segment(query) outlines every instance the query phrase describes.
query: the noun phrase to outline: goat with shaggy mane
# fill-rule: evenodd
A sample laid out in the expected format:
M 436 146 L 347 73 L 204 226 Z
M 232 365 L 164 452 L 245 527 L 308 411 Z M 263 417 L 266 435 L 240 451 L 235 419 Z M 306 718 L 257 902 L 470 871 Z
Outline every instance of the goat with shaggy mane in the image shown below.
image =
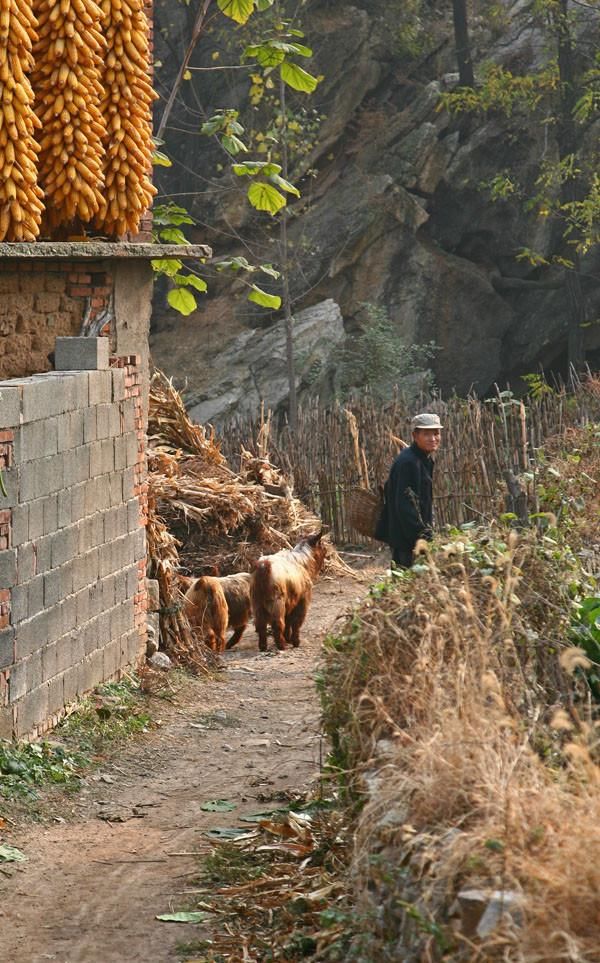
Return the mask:
M 290 642 L 296 648 L 300 642 L 299 632 L 307 613 L 312 594 L 312 586 L 323 566 L 326 550 L 321 540 L 323 531 L 305 537 L 292 550 L 282 550 L 274 554 L 259 558 L 252 573 L 250 585 L 250 594 L 255 625 L 259 640 L 259 649 L 265 652 L 267 648 L 267 626 L 271 625 L 274 640 L 278 649 L 285 649 Z

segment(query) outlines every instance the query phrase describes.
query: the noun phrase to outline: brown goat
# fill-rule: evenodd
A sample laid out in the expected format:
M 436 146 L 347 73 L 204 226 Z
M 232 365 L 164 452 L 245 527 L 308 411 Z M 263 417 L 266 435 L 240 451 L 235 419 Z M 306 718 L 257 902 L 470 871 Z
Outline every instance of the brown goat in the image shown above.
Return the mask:
M 224 593 L 228 609 L 228 627 L 234 630 L 226 646 L 228 650 L 238 643 L 251 617 L 250 586 L 251 574 L 243 572 L 220 577 L 219 581 Z
M 225 634 L 228 622 L 228 611 L 226 599 L 219 579 L 211 576 L 201 576 L 193 581 L 185 593 L 183 609 L 190 622 L 200 633 L 213 651 L 222 652 L 225 648 Z
M 326 550 L 321 541 L 323 532 L 319 532 L 304 538 L 292 550 L 282 550 L 274 554 L 260 557 L 251 576 L 250 594 L 256 629 L 259 640 L 259 649 L 264 652 L 267 648 L 267 628 L 270 623 L 276 647 L 284 650 L 289 642 L 296 648 L 300 643 L 299 633 L 307 613 L 312 594 L 312 586 L 323 566 Z

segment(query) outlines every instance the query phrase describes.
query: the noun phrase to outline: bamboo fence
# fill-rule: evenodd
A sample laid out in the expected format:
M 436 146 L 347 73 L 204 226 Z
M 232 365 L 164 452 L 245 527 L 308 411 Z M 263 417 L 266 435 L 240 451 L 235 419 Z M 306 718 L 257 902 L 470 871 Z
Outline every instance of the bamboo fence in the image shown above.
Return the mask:
M 563 385 L 555 389 L 545 386 L 536 399 L 518 400 L 508 391 L 497 390 L 496 396 L 484 401 L 477 398 L 423 399 L 410 409 L 399 395 L 383 406 L 367 393 L 349 403 L 324 408 L 316 401 L 303 407 L 299 413 L 297 431 L 293 434 L 286 423 L 278 426 L 271 417 L 229 424 L 223 434 L 223 449 L 231 465 L 242 448 L 258 456 L 267 446 L 271 462 L 283 471 L 292 484 L 296 496 L 327 525 L 336 544 L 364 544 L 370 541 L 351 527 L 345 515 L 345 494 L 358 487 L 374 490 L 386 480 L 391 462 L 405 442 L 411 442 L 410 419 L 415 410 L 437 411 L 444 426 L 442 445 L 436 457 L 434 495 L 436 528 L 490 518 L 504 509 L 504 480 L 507 469 L 520 476 L 533 470 L 536 451 L 548 437 L 562 434 L 570 427 L 600 420 L 600 381 L 591 377 L 583 381 L 575 379 L 569 390 Z M 535 498 L 535 472 L 529 483 L 529 494 Z

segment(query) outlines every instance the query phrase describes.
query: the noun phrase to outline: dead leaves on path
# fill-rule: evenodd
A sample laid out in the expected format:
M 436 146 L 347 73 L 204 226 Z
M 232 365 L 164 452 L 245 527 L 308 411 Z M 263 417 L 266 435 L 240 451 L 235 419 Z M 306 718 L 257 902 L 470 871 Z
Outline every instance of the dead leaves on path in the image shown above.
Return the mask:
M 316 811 L 292 810 L 262 819 L 255 828 L 227 844 L 217 846 L 214 851 L 221 861 L 228 858 L 240 882 L 197 890 L 201 907 L 215 914 L 209 941 L 210 954 L 202 958 L 205 963 L 217 959 L 233 963 L 259 963 L 266 959 L 283 963 L 303 955 L 317 953 L 319 959 L 327 958 L 326 952 L 341 944 L 349 929 L 343 868 L 346 864 L 347 833 L 338 813 L 318 808 Z M 203 879 L 208 883 L 210 871 Z

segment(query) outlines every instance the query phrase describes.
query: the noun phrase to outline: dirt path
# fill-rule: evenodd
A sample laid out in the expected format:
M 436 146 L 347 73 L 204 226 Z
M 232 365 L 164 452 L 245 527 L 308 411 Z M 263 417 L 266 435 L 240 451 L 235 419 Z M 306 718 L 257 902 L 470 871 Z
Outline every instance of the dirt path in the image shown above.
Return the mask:
M 191 925 L 156 921 L 155 915 L 186 908 L 190 881 L 199 866 L 195 854 L 211 847 L 203 830 L 236 824 L 235 816 L 259 810 L 269 803 L 306 789 L 320 769 L 319 708 L 312 675 L 322 638 L 354 600 L 365 594 L 366 584 L 349 578 L 322 580 L 316 588 L 300 649 L 259 656 L 254 632 L 249 631 L 238 647 L 225 655 L 227 669 L 218 682 L 192 681 L 175 707 L 166 704 L 162 727 L 121 752 L 91 778 L 77 797 L 65 797 L 65 821 L 30 826 L 4 839 L 27 854 L 27 862 L 11 865 L 11 877 L 0 876 L 0 960 L 9 963 L 172 963 L 177 960 L 176 944 L 194 938 L 197 932 Z M 234 814 L 202 812 L 202 803 L 223 798 L 238 804 Z

